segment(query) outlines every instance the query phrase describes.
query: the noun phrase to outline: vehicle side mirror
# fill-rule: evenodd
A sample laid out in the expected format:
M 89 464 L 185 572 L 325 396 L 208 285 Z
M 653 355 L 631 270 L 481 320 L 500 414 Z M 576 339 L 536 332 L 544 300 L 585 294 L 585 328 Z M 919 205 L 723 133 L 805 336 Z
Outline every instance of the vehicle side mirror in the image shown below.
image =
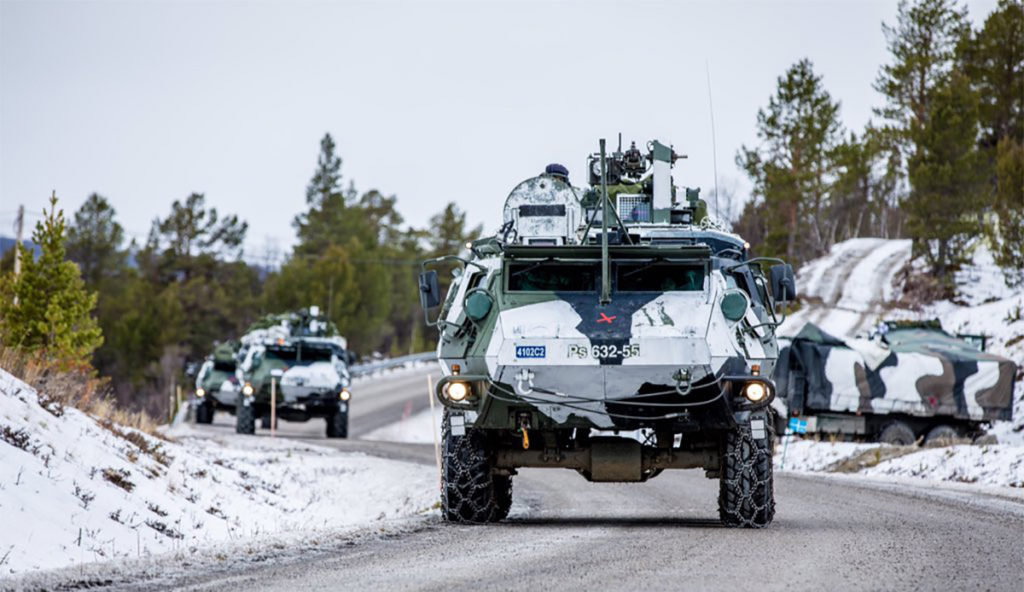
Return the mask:
M 770 270 L 772 294 L 776 301 L 783 302 L 794 301 L 797 297 L 797 293 L 795 281 L 795 276 L 792 266 L 788 264 L 773 265 Z
M 437 270 L 430 270 L 421 273 L 419 277 L 419 285 L 420 301 L 422 306 L 425 311 L 438 306 L 441 302 L 440 287 Z

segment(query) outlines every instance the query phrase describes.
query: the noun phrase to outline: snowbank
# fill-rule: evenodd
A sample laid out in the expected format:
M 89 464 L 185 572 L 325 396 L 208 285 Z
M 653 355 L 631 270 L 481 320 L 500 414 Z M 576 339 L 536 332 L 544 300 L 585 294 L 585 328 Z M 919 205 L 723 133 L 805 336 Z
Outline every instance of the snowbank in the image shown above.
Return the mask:
M 44 409 L 35 390 L 0 369 L 0 515 L 4 516 L 0 537 L 0 576 L 116 558 L 135 558 L 176 551 L 210 555 L 218 542 L 307 536 L 311 532 L 363 527 L 384 519 L 402 518 L 424 512 L 436 502 L 436 474 L 432 467 L 375 458 L 287 440 L 228 435 L 213 439 L 195 439 L 184 430 L 174 443 L 97 420 L 72 408 L 56 414 Z
M 423 444 L 433 444 L 435 440 L 435 432 L 439 441 L 442 422 L 442 414 L 443 408 L 438 403 L 433 411 L 428 409 L 395 423 L 377 429 L 360 437 L 360 439 L 368 440 Z
M 776 470 L 798 472 L 841 472 L 873 477 L 905 477 L 931 482 L 958 482 L 1024 490 L 1024 446 L 1006 445 L 959 445 L 932 448 L 898 447 L 888 445 L 802 440 L 794 440 L 777 448 L 774 461 Z

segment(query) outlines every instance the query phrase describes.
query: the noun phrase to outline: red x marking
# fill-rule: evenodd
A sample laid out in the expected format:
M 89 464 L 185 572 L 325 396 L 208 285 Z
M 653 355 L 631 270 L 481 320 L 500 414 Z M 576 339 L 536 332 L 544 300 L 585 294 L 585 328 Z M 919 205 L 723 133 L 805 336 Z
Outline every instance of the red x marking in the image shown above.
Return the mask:
M 602 312 L 601 314 L 601 318 L 596 321 L 599 323 L 606 323 L 604 322 L 611 324 L 613 320 L 617 318 L 617 315 L 609 316 Z

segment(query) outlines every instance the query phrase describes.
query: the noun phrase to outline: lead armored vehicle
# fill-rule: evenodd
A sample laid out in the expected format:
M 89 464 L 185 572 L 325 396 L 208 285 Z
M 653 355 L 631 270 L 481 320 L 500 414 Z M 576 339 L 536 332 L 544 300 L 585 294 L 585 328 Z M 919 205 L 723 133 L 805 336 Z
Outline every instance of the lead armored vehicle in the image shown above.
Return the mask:
M 744 239 L 723 230 L 704 216 L 697 190 L 676 191 L 671 170 L 681 156 L 658 141 L 606 155 L 603 139 L 600 152 L 588 157 L 589 186 L 572 187 L 565 167 L 551 164 L 542 175 L 521 182 L 506 198 L 500 232 L 469 244 L 467 252 L 425 262 L 419 282 L 421 302 L 441 334 L 437 351 L 443 372 L 435 394 L 444 405 L 442 513 L 452 522 L 489 522 L 503 519 L 511 509 L 513 476 L 520 467 L 566 468 L 594 482 L 643 482 L 668 469 L 699 469 L 720 481 L 719 516 L 726 526 L 760 527 L 771 523 L 774 513 L 772 464 L 773 430 L 769 406 L 776 392 L 770 377 L 778 355 L 776 303 L 796 297 L 792 268 L 774 259 L 768 277 L 761 271 L 766 259 L 750 258 Z M 443 300 L 440 270 L 453 277 Z

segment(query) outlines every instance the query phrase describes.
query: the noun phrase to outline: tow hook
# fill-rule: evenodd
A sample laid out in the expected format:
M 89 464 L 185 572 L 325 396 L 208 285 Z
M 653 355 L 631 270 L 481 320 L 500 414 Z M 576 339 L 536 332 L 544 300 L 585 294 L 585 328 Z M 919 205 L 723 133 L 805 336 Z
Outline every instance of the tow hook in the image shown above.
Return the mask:
M 530 413 L 521 413 L 517 417 L 520 431 L 522 436 L 522 446 L 524 450 L 529 449 L 530 444 L 528 430 L 530 427 Z
M 516 385 L 515 389 L 518 394 L 523 395 L 527 395 L 533 392 L 533 386 L 534 372 L 526 368 L 522 368 L 515 376 L 516 381 Z M 528 384 L 527 388 L 522 387 L 524 382 Z
M 679 369 L 673 376 L 673 378 L 676 382 L 675 389 L 679 394 L 684 396 L 689 394 L 692 389 L 691 374 L 689 370 L 685 369 Z

